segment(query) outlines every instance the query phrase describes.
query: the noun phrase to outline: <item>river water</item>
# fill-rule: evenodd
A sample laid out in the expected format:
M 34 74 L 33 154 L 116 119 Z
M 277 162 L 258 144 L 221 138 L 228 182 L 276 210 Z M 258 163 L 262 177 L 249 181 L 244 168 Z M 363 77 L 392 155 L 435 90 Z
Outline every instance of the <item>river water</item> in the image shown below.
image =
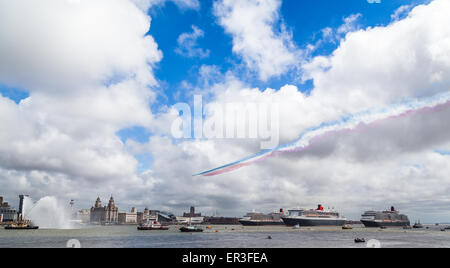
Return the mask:
M 353 243 L 356 237 L 363 238 L 367 241 L 379 241 L 380 246 L 386 248 L 399 247 L 403 248 L 442 247 L 450 248 L 450 229 L 443 233 L 440 229 L 445 226 L 429 226 L 429 229 L 414 230 L 392 229 L 368 229 L 356 225 L 353 230 L 344 230 L 332 227 L 324 227 L 304 228 L 297 230 L 287 227 L 255 227 L 233 226 L 212 226 L 212 230 L 204 227 L 205 232 L 192 234 L 179 232 L 178 227 L 173 225 L 168 231 L 138 231 L 135 226 L 87 226 L 74 229 L 61 230 L 53 229 L 27 230 L 17 231 L 0 229 L 0 248 L 10 247 L 21 248 L 25 247 L 48 248 L 66 248 L 68 240 L 75 239 L 85 248 L 231 248 L 342 248 L 367 247 L 365 243 L 357 244 Z

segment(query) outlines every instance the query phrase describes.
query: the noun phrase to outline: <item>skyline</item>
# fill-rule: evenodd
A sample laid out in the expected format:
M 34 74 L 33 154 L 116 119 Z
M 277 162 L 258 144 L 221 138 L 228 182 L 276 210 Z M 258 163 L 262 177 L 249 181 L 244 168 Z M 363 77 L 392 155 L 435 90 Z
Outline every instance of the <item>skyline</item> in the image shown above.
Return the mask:
M 218 211 L 227 216 L 241 216 L 254 208 L 264 212 L 296 206 L 312 208 L 319 204 L 337 208 L 349 218 L 355 218 L 368 209 L 385 209 L 392 205 L 409 214 L 412 221 L 419 218 L 424 222 L 450 222 L 450 164 L 450 108 L 445 106 L 431 113 L 415 113 L 365 126 L 362 131 L 340 132 L 325 136 L 307 150 L 276 156 L 248 167 L 214 177 L 192 177 L 200 172 L 224 165 L 259 152 L 262 139 L 232 138 L 190 139 L 174 138 L 172 125 L 181 116 L 175 107 L 179 102 L 194 108 L 193 96 L 201 95 L 205 103 L 201 118 L 208 122 L 213 116 L 205 111 L 209 104 L 248 103 L 279 104 L 279 144 L 288 144 L 309 129 L 369 110 L 383 109 L 406 100 L 424 100 L 450 92 L 450 34 L 449 1 L 392 0 L 375 3 L 365 0 L 336 1 L 242 0 L 45 0 L 31 2 L 24 0 L 5 0 L 0 2 L 0 176 L 0 194 L 7 200 L 15 200 L 17 194 L 28 194 L 35 200 L 52 195 L 61 200 L 80 200 L 79 208 L 89 208 L 95 198 L 114 194 L 119 207 L 155 208 L 178 213 L 193 205 L 203 212 Z

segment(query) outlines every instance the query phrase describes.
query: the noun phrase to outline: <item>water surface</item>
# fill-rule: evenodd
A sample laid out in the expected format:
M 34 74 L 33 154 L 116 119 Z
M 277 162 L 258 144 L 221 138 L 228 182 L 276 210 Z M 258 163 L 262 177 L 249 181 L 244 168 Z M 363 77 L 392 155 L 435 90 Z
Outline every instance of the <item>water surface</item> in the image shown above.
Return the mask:
M 0 247 L 14 247 L 18 248 L 27 247 L 61 248 L 66 247 L 67 241 L 71 239 L 76 239 L 80 241 L 82 247 L 89 248 L 217 248 L 306 248 L 314 247 L 325 248 L 343 248 L 366 247 L 366 244 L 355 244 L 353 240 L 357 237 L 364 238 L 368 241 L 374 239 L 380 241 L 382 247 L 390 248 L 395 247 L 450 247 L 450 230 L 443 232 L 439 231 L 445 226 L 429 226 L 429 230 L 424 229 L 420 230 L 386 229 L 356 227 L 352 230 L 341 230 L 340 228 L 326 227 L 303 228 L 299 230 L 295 230 L 289 227 L 255 227 L 233 226 L 215 226 L 211 229 L 205 229 L 204 233 L 180 233 L 177 226 L 172 226 L 169 231 L 138 231 L 135 226 L 91 226 L 76 229 L 62 230 L 43 229 L 37 230 L 5 230 L 0 227 Z

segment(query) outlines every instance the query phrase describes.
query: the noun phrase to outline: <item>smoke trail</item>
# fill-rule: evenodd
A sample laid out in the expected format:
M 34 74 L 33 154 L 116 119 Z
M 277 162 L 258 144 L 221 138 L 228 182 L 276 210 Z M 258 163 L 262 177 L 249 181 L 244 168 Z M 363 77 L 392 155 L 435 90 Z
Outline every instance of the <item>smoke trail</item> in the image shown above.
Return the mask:
M 405 101 L 380 109 L 373 109 L 351 115 L 345 116 L 338 120 L 322 124 L 316 127 L 310 128 L 301 133 L 297 139 L 291 142 L 269 150 L 264 150 L 256 154 L 226 165 L 210 170 L 194 175 L 195 176 L 213 176 L 223 174 L 264 160 L 269 157 L 282 153 L 304 151 L 314 144 L 314 141 L 324 136 L 344 131 L 352 131 L 356 130 L 360 127 L 375 124 L 381 121 L 391 119 L 408 116 L 413 113 L 417 113 L 437 110 L 444 106 L 450 106 L 450 92 L 446 92 L 432 97 Z

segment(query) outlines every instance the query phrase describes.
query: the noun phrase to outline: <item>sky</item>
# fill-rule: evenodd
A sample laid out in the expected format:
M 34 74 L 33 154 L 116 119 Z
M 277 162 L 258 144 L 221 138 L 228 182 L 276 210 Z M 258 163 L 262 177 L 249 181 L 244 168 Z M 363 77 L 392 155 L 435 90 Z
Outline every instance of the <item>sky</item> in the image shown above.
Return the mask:
M 292 207 L 315 208 L 318 203 L 335 208 L 349 218 L 358 219 L 364 210 L 385 209 L 393 205 L 410 216 L 412 221 L 420 219 L 424 222 L 450 222 L 449 174 L 450 160 L 450 108 L 443 106 L 430 112 L 411 112 L 406 116 L 387 118 L 373 125 L 363 125 L 356 131 L 345 131 L 325 136 L 307 150 L 279 155 L 229 173 L 208 177 L 191 176 L 255 154 L 261 150 L 261 138 L 182 138 L 173 136 L 173 124 L 185 115 L 175 108 L 183 102 L 193 109 L 195 95 L 202 96 L 205 110 L 199 118 L 207 121 L 215 118 L 208 104 L 252 103 L 278 105 L 279 144 L 291 143 L 307 130 L 363 112 L 382 109 L 388 110 L 398 103 L 424 100 L 449 92 L 450 72 L 450 37 L 449 20 L 450 2 L 446 0 L 383 0 L 379 3 L 365 0 L 333 1 L 253 0 L 50 0 L 0 0 L 0 195 L 14 205 L 18 194 L 28 194 L 35 200 L 52 195 L 63 203 L 75 199 L 77 209 L 90 208 L 99 195 L 105 204 L 112 193 L 121 212 L 135 207 L 165 210 L 180 214 L 192 205 L 205 214 L 240 216 L 253 209 L 265 212 Z

